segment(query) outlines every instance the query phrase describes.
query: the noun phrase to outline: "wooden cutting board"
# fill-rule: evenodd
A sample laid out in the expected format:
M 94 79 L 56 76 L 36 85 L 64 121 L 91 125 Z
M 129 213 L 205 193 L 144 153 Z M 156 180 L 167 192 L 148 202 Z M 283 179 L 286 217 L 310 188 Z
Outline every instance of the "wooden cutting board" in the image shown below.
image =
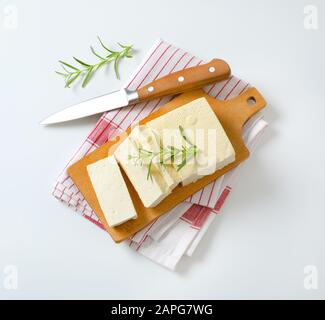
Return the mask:
M 191 195 L 239 164 L 249 156 L 249 150 L 245 147 L 242 137 L 241 130 L 246 121 L 263 108 L 266 104 L 265 100 L 255 88 L 250 88 L 239 96 L 233 99 L 225 101 L 216 100 L 208 95 L 202 90 L 198 90 L 182 94 L 176 97 L 170 102 L 163 106 L 157 111 L 140 121 L 141 125 L 189 102 L 198 98 L 205 97 L 216 114 L 234 148 L 236 154 L 235 161 L 211 175 L 203 177 L 196 182 L 185 186 L 179 186 L 174 189 L 171 194 L 154 208 L 145 208 L 132 185 L 122 170 L 121 170 L 129 191 L 138 215 L 137 219 L 128 221 L 120 226 L 114 227 L 109 227 L 99 204 L 87 172 L 87 165 L 91 164 L 112 154 L 116 148 L 125 138 L 130 133 L 131 127 L 124 133 L 109 141 L 68 168 L 68 173 L 104 226 L 115 242 L 120 242 L 128 238 L 155 219 L 168 211 Z

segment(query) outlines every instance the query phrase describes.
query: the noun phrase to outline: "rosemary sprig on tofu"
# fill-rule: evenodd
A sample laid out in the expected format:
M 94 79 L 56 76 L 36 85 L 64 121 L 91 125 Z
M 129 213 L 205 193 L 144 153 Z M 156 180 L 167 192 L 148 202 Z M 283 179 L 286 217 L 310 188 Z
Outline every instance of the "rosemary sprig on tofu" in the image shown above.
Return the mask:
M 182 126 L 179 126 L 179 130 L 182 137 L 189 145 L 188 147 L 184 145 L 180 149 L 173 146 L 161 147 L 159 151 L 152 151 L 139 147 L 136 155 L 128 155 L 128 159 L 133 161 L 135 165 L 141 165 L 139 166 L 148 165 L 147 175 L 147 179 L 152 179 L 152 167 L 154 163 L 158 163 L 161 167 L 165 167 L 166 163 L 175 164 L 176 159 L 182 159 L 181 163 L 176 165 L 176 170 L 179 171 L 186 165 L 188 161 L 196 156 L 197 152 L 197 146 L 195 145 L 186 137 L 185 132 Z

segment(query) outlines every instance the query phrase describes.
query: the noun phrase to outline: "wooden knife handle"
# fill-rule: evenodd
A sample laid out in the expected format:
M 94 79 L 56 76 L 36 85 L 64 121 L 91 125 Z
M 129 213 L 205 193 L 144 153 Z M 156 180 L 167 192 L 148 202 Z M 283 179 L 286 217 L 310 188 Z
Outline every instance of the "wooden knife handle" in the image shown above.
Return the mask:
M 140 101 L 165 96 L 181 93 L 187 91 L 200 88 L 208 84 L 221 81 L 229 78 L 231 71 L 229 65 L 224 61 L 220 59 L 213 59 L 209 63 L 189 68 L 169 74 L 152 82 L 141 88 L 137 91 Z

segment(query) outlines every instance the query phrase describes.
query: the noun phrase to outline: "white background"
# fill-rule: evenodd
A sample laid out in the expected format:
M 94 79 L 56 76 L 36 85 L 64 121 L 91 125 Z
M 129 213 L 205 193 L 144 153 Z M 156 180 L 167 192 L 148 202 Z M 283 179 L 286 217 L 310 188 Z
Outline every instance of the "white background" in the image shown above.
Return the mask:
M 122 298 L 218 298 L 325 298 L 324 135 L 324 21 L 325 4 L 321 1 L 286 0 L 272 1 L 138 1 L 63 1 L 63 0 L 0 1 L 0 90 L 1 170 L 0 193 L 1 197 L 0 244 L 0 298 Z M 234 74 L 254 84 L 263 94 L 268 102 L 267 119 L 271 125 L 255 155 L 247 162 L 239 183 L 192 259 L 185 259 L 174 274 L 121 245 L 114 244 L 108 235 L 54 199 L 50 194 L 53 182 L 68 160 L 96 122 L 97 116 L 68 124 L 45 128 L 37 125 L 41 119 L 63 107 L 119 88 L 140 62 L 158 36 L 207 60 L 217 57 L 227 60 L 231 66 Z M 134 59 L 121 62 L 121 81 L 115 80 L 111 69 L 98 72 L 87 88 L 63 89 L 63 80 L 54 73 L 60 59 L 71 61 L 72 55 L 92 61 L 88 46 L 96 45 L 97 34 L 113 47 L 116 42 L 133 43 L 137 50 Z M 319 30 L 305 30 L 304 25 L 304 7 L 308 4 L 318 5 Z M 313 264 L 318 270 L 318 290 L 304 289 L 304 267 Z M 3 284 L 5 280 L 4 268 L 12 264 L 18 268 L 18 290 L 7 290 Z M 8 7 L 17 11 L 17 28 L 9 29 L 7 23 Z

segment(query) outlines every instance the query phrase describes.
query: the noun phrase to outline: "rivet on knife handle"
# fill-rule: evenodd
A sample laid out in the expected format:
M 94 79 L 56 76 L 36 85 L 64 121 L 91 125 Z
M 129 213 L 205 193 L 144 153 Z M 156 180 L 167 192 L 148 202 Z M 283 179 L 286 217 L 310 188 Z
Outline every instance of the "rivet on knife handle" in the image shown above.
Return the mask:
M 194 89 L 200 88 L 208 84 L 224 80 L 230 77 L 231 71 L 229 65 L 224 61 L 220 59 L 213 59 L 211 62 L 172 73 L 156 80 L 143 87 L 138 90 L 139 100 L 144 100 L 151 99 L 163 96 L 176 94 Z

